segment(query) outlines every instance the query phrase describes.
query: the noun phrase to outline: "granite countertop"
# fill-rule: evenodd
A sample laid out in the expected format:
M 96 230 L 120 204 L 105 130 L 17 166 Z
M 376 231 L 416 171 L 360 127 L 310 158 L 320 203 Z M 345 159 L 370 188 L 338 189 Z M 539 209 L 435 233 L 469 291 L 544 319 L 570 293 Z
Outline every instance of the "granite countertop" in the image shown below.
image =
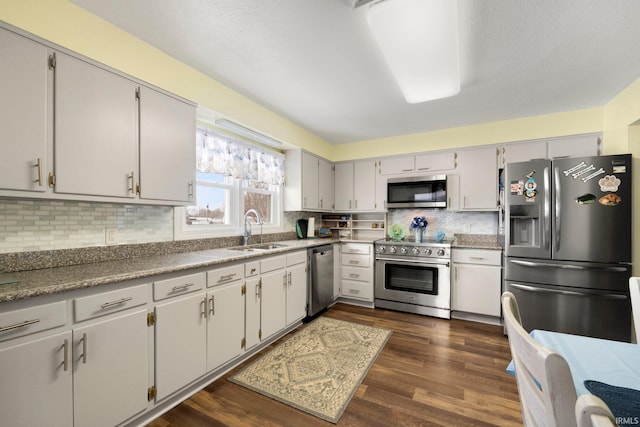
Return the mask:
M 228 262 L 245 260 L 262 256 L 279 254 L 340 241 L 336 239 L 308 239 L 306 240 L 290 240 L 270 243 L 283 246 L 271 249 L 246 251 L 239 247 L 234 247 L 130 258 L 121 260 L 89 263 L 69 266 L 6 273 L 5 277 L 14 278 L 18 283 L 0 285 L 0 303 L 19 300 L 32 297 L 59 293 L 156 275 L 183 271 L 203 267 L 211 267 Z M 250 248 L 260 245 L 250 245 Z
M 503 250 L 503 246 L 500 244 L 496 235 L 476 234 L 456 234 L 454 241 L 452 243 L 452 248 L 467 249 Z

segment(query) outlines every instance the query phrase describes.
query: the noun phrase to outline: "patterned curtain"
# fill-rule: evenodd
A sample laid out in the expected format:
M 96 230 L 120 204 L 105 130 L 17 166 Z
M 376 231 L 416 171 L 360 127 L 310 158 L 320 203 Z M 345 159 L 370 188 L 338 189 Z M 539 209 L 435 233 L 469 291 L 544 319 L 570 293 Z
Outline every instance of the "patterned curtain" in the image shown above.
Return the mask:
M 203 172 L 217 173 L 254 182 L 276 185 L 284 184 L 284 155 L 253 144 L 202 128 L 197 128 L 196 139 L 197 171 Z

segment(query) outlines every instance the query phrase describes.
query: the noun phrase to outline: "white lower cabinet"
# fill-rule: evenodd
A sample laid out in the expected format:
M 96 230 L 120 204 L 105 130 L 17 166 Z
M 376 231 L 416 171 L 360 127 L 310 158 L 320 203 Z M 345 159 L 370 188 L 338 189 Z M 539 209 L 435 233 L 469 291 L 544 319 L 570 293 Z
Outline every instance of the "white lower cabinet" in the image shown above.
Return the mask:
M 374 297 L 373 282 L 373 249 L 371 244 L 355 243 L 343 243 L 341 246 L 341 296 L 346 298 L 373 302 Z
M 244 281 L 239 280 L 231 284 L 217 286 L 207 294 L 208 306 L 207 337 L 207 370 L 210 371 L 222 365 L 243 353 L 243 344 L 245 332 L 245 300 Z
M 73 425 L 72 374 L 70 346 L 72 339 L 71 330 L 17 345 L 13 345 L 0 350 L 0 426 L 38 426 L 67 427 Z M 4 323 L 0 327 L 6 327 Z
M 307 310 L 307 255 L 306 251 L 302 251 L 287 255 L 287 278 L 286 301 L 286 326 L 289 326 L 305 317 Z
M 148 350 L 147 308 L 143 308 L 134 312 L 84 327 L 73 329 L 73 350 L 74 426 L 99 426 L 110 427 L 116 425 L 147 408 L 148 372 L 149 355 Z
M 468 313 L 499 318 L 501 314 L 500 300 L 501 292 L 501 264 L 502 252 L 495 250 L 465 249 L 457 249 L 452 250 L 452 311 Z
M 162 301 L 155 306 L 155 356 L 156 360 L 155 371 L 156 399 L 160 401 L 206 373 L 207 363 L 206 345 L 207 309 L 207 300 L 205 292 L 205 273 L 197 274 L 154 282 L 154 299 Z

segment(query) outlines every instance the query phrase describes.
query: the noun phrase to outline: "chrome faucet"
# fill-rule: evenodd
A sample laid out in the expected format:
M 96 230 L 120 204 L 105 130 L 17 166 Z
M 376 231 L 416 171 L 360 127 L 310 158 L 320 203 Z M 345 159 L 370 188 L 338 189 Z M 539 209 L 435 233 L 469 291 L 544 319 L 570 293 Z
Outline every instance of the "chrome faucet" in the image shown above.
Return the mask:
M 250 209 L 245 212 L 243 219 L 244 225 L 243 245 L 246 246 L 249 244 L 249 239 L 252 233 L 251 225 L 248 219 L 248 215 L 252 213 L 255 215 L 257 222 L 260 226 L 260 243 L 262 243 L 262 228 L 263 222 L 259 213 L 259 212 L 254 209 Z

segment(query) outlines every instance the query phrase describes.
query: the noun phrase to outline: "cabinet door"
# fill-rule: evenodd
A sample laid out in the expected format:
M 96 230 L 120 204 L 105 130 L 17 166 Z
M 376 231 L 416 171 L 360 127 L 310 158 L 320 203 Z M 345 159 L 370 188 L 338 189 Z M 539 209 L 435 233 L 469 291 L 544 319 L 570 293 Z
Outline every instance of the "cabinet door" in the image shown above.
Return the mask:
M 208 295 L 207 351 L 207 370 L 210 371 L 224 364 L 242 353 L 242 342 L 245 331 L 245 298 L 242 288 L 244 283 L 240 282 L 232 285 L 215 287 Z
M 143 309 L 125 315 L 85 327 L 74 329 L 73 333 L 74 345 L 73 351 L 74 369 L 73 383 L 74 387 L 74 427 L 89 426 L 114 426 L 147 408 L 148 372 L 149 357 L 148 350 L 148 341 L 147 310 Z
M 452 310 L 461 311 L 499 317 L 500 315 L 501 275 L 501 267 L 467 264 L 454 264 L 452 291 Z
M 61 193 L 134 198 L 138 167 L 137 156 L 137 125 L 138 107 L 136 99 L 136 85 L 131 81 L 83 61 L 57 52 L 55 72 L 55 172 L 56 178 L 55 191 Z
M 246 279 L 245 320 L 245 334 L 246 344 L 245 348 L 249 349 L 260 343 L 260 339 L 261 335 L 260 331 L 261 327 L 261 283 L 260 278 Z
M 424 154 L 415 156 L 415 168 L 416 172 L 426 173 L 449 170 L 452 170 L 456 168 L 456 152 L 447 152 L 445 153 Z
M 319 195 L 318 179 L 319 177 L 319 159 L 307 153 L 302 152 L 302 207 L 305 209 L 318 209 Z
M 195 107 L 179 100 L 145 87 L 140 87 L 140 197 L 145 199 L 166 200 L 184 202 L 194 202 L 195 156 Z
M 306 316 L 307 294 L 307 284 L 306 263 L 288 267 L 287 272 L 286 312 L 286 325 L 288 326 L 297 321 L 302 319 Z
M 371 211 L 375 209 L 376 205 L 375 185 L 376 171 L 375 161 L 371 160 L 354 162 L 354 176 L 353 185 L 354 209 L 361 211 Z
M 529 141 L 531 142 L 514 143 L 508 144 L 501 147 L 501 163 L 500 167 L 504 167 L 509 163 L 522 162 L 534 159 L 544 159 L 547 155 L 547 145 L 546 141 Z
M 380 160 L 380 173 L 383 175 L 400 174 L 414 172 L 414 156 L 404 156 L 402 157 L 391 157 Z
M 156 306 L 155 342 L 156 350 L 156 363 L 155 370 L 157 393 L 157 400 L 161 400 L 199 377 L 206 373 L 206 306 L 207 300 L 204 294 L 199 293 L 182 299 L 176 299 Z
M 552 159 L 566 157 L 584 157 L 600 155 L 599 151 L 600 147 L 600 134 L 590 134 L 588 135 L 579 135 L 554 139 L 548 141 L 548 158 Z
M 266 339 L 285 328 L 286 320 L 286 275 L 284 269 L 281 269 L 261 276 L 261 280 L 262 284 L 261 289 L 261 340 Z
M 319 198 L 319 208 L 325 210 L 332 210 L 334 201 L 334 189 L 333 168 L 331 163 L 325 160 L 319 159 L 319 174 L 318 178 Z
M 475 149 L 460 151 L 459 156 L 460 178 L 459 177 L 460 200 L 460 208 L 464 210 L 497 210 L 497 191 L 498 187 L 497 172 L 497 150 L 494 146 L 485 148 Z
M 2 147 L 0 151 L 0 189 L 35 191 L 45 192 L 44 175 L 47 169 L 46 158 L 47 85 L 47 48 L 39 44 L 4 29 L 0 29 L 0 113 L 2 124 L 0 128 L 0 139 Z
M 339 163 L 335 165 L 335 209 L 339 211 L 352 210 L 354 185 L 354 175 L 353 162 L 349 162 L 345 163 Z
M 0 426 L 40 426 L 67 427 L 73 425 L 72 376 L 71 332 L 65 332 L 45 338 L 6 348 L 0 351 L 0 413 Z

